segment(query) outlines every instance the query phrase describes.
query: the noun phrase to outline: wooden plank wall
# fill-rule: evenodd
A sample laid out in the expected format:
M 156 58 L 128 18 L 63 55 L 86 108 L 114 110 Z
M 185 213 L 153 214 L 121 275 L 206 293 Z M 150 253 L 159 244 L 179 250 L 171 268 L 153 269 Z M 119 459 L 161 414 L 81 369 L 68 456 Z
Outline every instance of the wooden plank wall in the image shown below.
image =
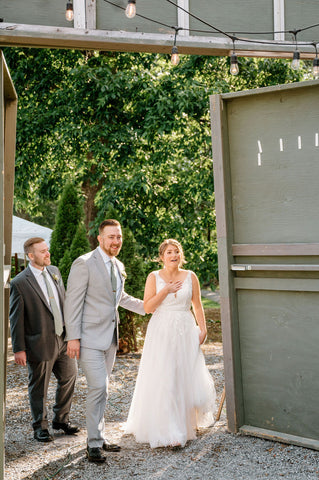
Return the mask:
M 319 95 L 319 81 L 312 81 L 296 84 L 211 97 L 214 171 L 221 297 L 228 425 L 230 430 L 266 436 L 319 449 L 319 420 L 316 412 L 319 387 L 317 376 L 319 329 L 318 311 L 319 305 L 319 224 L 317 220 L 319 208 L 317 181 L 319 177 L 319 115 L 316 107 Z

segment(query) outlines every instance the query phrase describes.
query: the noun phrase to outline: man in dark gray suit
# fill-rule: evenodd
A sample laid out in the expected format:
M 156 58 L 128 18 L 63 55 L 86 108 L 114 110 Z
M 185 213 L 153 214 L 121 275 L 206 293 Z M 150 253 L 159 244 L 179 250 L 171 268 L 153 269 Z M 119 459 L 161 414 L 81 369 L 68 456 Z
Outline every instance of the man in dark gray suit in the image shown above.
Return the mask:
M 33 419 L 34 439 L 43 442 L 49 442 L 54 439 L 48 430 L 48 424 L 46 404 L 48 387 L 52 371 L 57 379 L 56 401 L 53 409 L 54 415 L 52 425 L 55 430 L 62 430 L 67 434 L 74 434 L 78 432 L 79 428 L 70 424 L 69 415 L 77 371 L 76 362 L 68 357 L 66 352 L 65 331 L 63 323 L 63 305 L 65 294 L 63 282 L 58 268 L 51 265 L 49 249 L 43 238 L 35 237 L 25 241 L 24 250 L 30 261 L 29 266 L 12 280 L 10 286 L 10 322 L 13 352 L 16 363 L 23 366 L 28 365 L 28 389 L 31 411 Z
M 122 244 L 122 234 L 120 222 L 113 219 L 107 219 L 100 224 L 98 237 L 99 245 L 95 250 L 76 259 L 72 265 L 68 281 L 67 292 L 65 306 L 66 339 L 68 343 L 68 353 L 70 357 L 80 359 L 81 366 L 86 376 L 88 387 L 86 409 L 87 439 L 87 455 L 89 462 L 104 463 L 106 459 L 104 452 L 115 452 L 120 450 L 120 446 L 108 442 L 104 437 L 104 414 L 108 393 L 108 385 L 114 362 L 118 343 L 118 325 L 119 321 L 118 306 L 140 314 L 144 315 L 143 301 L 135 298 L 127 294 L 124 289 L 126 275 L 124 265 L 115 257 L 119 254 Z

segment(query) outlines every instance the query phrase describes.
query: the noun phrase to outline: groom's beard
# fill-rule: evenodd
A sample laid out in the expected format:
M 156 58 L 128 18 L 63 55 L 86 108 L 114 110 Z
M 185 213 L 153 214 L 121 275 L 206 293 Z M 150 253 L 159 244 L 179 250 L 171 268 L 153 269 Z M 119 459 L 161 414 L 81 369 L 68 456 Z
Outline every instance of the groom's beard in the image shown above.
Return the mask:
M 110 257 L 116 257 L 119 253 L 121 249 L 121 245 L 119 246 L 110 246 L 109 248 L 105 249 L 105 253 Z

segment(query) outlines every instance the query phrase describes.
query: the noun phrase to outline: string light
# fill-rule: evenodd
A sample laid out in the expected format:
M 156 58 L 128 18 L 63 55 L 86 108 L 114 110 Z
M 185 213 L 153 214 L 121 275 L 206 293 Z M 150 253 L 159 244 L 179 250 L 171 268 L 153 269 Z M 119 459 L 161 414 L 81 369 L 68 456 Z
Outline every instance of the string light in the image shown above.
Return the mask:
M 66 5 L 66 11 L 65 16 L 67 21 L 72 21 L 74 17 L 73 4 L 73 3 L 68 1 Z
M 178 49 L 176 45 L 176 40 L 178 32 L 178 31 L 182 29 L 181 27 L 173 27 L 175 30 L 174 42 L 171 53 L 171 63 L 176 66 L 177 65 L 179 64 L 180 60 L 178 52 Z
M 297 34 L 299 31 L 297 30 L 292 31 L 295 41 L 296 49 L 293 54 L 293 58 L 291 66 L 292 69 L 297 71 L 298 69 L 299 71 L 300 63 L 300 53 L 297 47 L 298 47 L 297 42 Z
M 197 32 L 209 34 L 214 33 L 218 33 L 229 38 L 231 40 L 246 43 L 265 45 L 290 47 L 292 44 L 286 41 L 259 40 L 239 37 L 238 35 L 273 35 L 277 33 L 287 34 L 292 33 L 295 37 L 295 43 L 296 49 L 293 55 L 292 68 L 297 70 L 300 65 L 300 53 L 297 46 L 306 46 L 315 45 L 314 42 L 297 42 L 296 35 L 300 32 L 314 28 L 319 26 L 319 23 L 308 26 L 300 29 L 276 31 L 258 32 L 234 32 L 232 36 L 229 32 L 224 31 L 200 18 L 176 3 L 172 0 L 166 0 L 166 1 L 207 26 L 212 30 L 202 30 L 186 28 L 177 28 L 180 30 L 184 30 L 190 32 Z M 149 17 L 136 13 L 136 0 L 129 0 L 126 9 L 110 0 L 103 0 L 104 2 L 126 11 L 132 8 L 134 10 L 134 14 L 128 18 L 132 18 L 136 15 L 138 17 L 162 26 L 175 29 L 175 40 L 176 38 L 176 28 Z M 238 70 L 238 59 L 234 50 L 230 57 L 231 65 L 233 72 L 236 72 L 236 62 Z M 171 54 L 171 61 L 177 61 L 176 66 L 179 62 L 178 50 L 175 41 Z M 313 61 L 313 74 L 319 77 L 319 60 L 316 53 L 316 57 Z M 236 75 L 239 72 L 233 73 L 231 73 Z
M 293 54 L 293 59 L 291 64 L 291 68 L 296 71 L 299 70 L 300 64 L 300 52 L 297 50 L 295 50 Z
M 128 4 L 125 10 L 125 13 L 126 17 L 130 19 L 135 17 L 136 13 L 136 0 L 128 0 Z
M 178 53 L 178 49 L 177 46 L 173 46 L 172 48 L 171 57 L 171 63 L 176 66 L 177 65 L 179 64 L 180 60 Z
M 235 37 L 232 38 L 233 42 L 233 53 L 231 54 L 230 61 L 230 72 L 232 75 L 236 75 L 239 73 L 239 69 L 237 56 L 235 52 Z
M 232 75 L 236 75 L 239 73 L 239 69 L 237 56 L 234 51 L 231 55 L 230 60 L 230 72 Z

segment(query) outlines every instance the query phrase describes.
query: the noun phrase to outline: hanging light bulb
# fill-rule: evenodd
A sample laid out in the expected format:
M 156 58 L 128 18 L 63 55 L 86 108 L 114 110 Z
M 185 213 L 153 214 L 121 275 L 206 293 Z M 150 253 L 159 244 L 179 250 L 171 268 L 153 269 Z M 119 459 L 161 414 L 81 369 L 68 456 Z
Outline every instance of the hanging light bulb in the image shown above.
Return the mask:
M 300 52 L 296 49 L 294 52 L 291 67 L 294 70 L 298 70 L 300 66 Z
M 239 73 L 239 69 L 237 56 L 234 51 L 231 55 L 230 60 L 230 72 L 232 75 L 236 75 Z
M 178 54 L 178 49 L 176 45 L 175 44 L 172 48 L 171 57 L 171 63 L 174 65 L 178 65 L 180 61 L 180 58 Z
M 316 80 L 319 76 L 319 58 L 316 56 L 313 61 L 313 76 Z
M 67 21 L 72 21 L 74 17 L 73 7 L 73 3 L 69 2 L 67 2 L 66 7 L 66 11 L 65 16 Z
M 178 31 L 183 29 L 181 28 L 183 27 L 178 27 L 174 26 L 176 27 L 171 27 L 175 29 L 174 41 L 171 53 L 171 63 L 175 66 L 179 64 L 180 60 L 179 54 L 178 53 L 178 49 L 176 45 Z
M 134 18 L 136 14 L 136 0 L 128 0 L 128 4 L 126 8 L 125 13 L 126 17 L 132 19 L 130 18 Z

